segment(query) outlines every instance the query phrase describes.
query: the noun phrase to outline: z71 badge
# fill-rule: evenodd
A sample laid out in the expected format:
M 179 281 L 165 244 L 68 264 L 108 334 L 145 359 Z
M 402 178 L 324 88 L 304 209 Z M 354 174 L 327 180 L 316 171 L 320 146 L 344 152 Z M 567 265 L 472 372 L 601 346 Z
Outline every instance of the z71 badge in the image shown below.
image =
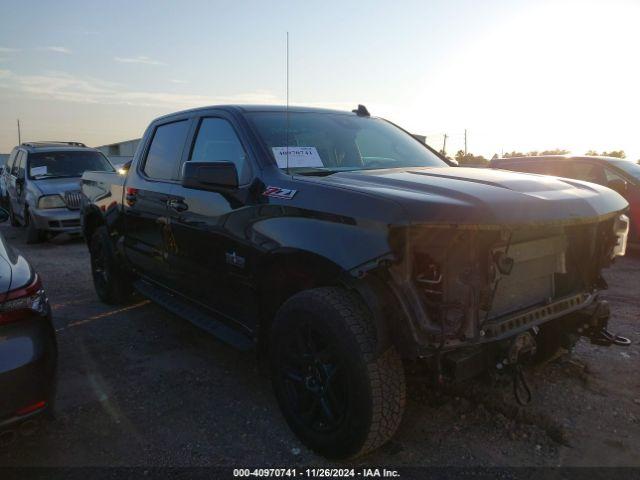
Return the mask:
M 262 195 L 268 197 L 284 199 L 292 199 L 297 192 L 297 190 L 287 189 L 272 186 L 268 186 L 265 190 Z

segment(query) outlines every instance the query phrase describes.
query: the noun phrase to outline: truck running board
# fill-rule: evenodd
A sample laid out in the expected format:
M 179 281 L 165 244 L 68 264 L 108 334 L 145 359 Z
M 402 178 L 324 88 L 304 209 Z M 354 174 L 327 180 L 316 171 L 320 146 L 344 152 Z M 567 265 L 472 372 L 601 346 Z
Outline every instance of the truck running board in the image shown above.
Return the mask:
M 213 335 L 222 341 L 242 351 L 247 351 L 252 349 L 255 345 L 253 340 L 248 336 L 229 326 L 197 306 L 192 304 L 178 296 L 165 291 L 149 282 L 143 280 L 134 281 L 134 288 L 143 296 L 158 304 L 172 313 L 185 319 L 201 329 Z

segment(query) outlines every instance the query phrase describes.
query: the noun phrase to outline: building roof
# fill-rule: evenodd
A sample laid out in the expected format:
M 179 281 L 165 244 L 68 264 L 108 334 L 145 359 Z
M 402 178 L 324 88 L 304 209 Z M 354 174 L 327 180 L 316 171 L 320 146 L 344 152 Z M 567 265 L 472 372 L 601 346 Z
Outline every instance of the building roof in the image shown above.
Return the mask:
M 138 142 L 142 139 L 138 138 L 127 140 L 126 140 L 98 146 L 97 149 L 104 148 L 112 146 L 120 145 L 130 143 Z

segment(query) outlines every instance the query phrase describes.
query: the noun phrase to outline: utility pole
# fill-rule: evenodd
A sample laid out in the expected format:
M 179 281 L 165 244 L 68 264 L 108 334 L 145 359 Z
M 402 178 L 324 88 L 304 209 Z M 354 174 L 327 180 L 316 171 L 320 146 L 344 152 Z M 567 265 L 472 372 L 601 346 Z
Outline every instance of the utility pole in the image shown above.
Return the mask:
M 465 158 L 467 155 L 467 129 L 465 129 L 464 132 L 464 152 Z
M 446 149 L 447 135 L 445 132 L 443 140 L 443 147 L 442 151 L 444 156 L 446 156 Z
M 17 123 L 18 137 L 18 145 L 22 144 L 21 143 L 21 134 L 20 125 L 20 121 L 21 120 L 17 119 Z

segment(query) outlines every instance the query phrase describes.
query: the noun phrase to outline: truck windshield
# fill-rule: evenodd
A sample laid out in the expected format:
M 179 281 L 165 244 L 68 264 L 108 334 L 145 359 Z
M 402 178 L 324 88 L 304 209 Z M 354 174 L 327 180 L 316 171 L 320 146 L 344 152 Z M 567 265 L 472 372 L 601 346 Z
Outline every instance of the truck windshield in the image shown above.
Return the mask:
M 375 118 L 336 113 L 298 112 L 290 112 L 288 122 L 285 114 L 281 112 L 257 112 L 246 115 L 281 169 L 287 168 L 287 162 L 291 171 L 303 174 L 320 174 L 328 172 L 423 166 L 442 167 L 448 165 L 417 140 L 389 122 Z
M 38 152 L 30 154 L 28 158 L 29 162 L 28 168 L 30 178 L 35 179 L 57 177 L 80 177 L 86 171 L 114 171 L 113 167 L 106 158 L 101 153 L 94 151 L 57 151 L 53 152 Z

